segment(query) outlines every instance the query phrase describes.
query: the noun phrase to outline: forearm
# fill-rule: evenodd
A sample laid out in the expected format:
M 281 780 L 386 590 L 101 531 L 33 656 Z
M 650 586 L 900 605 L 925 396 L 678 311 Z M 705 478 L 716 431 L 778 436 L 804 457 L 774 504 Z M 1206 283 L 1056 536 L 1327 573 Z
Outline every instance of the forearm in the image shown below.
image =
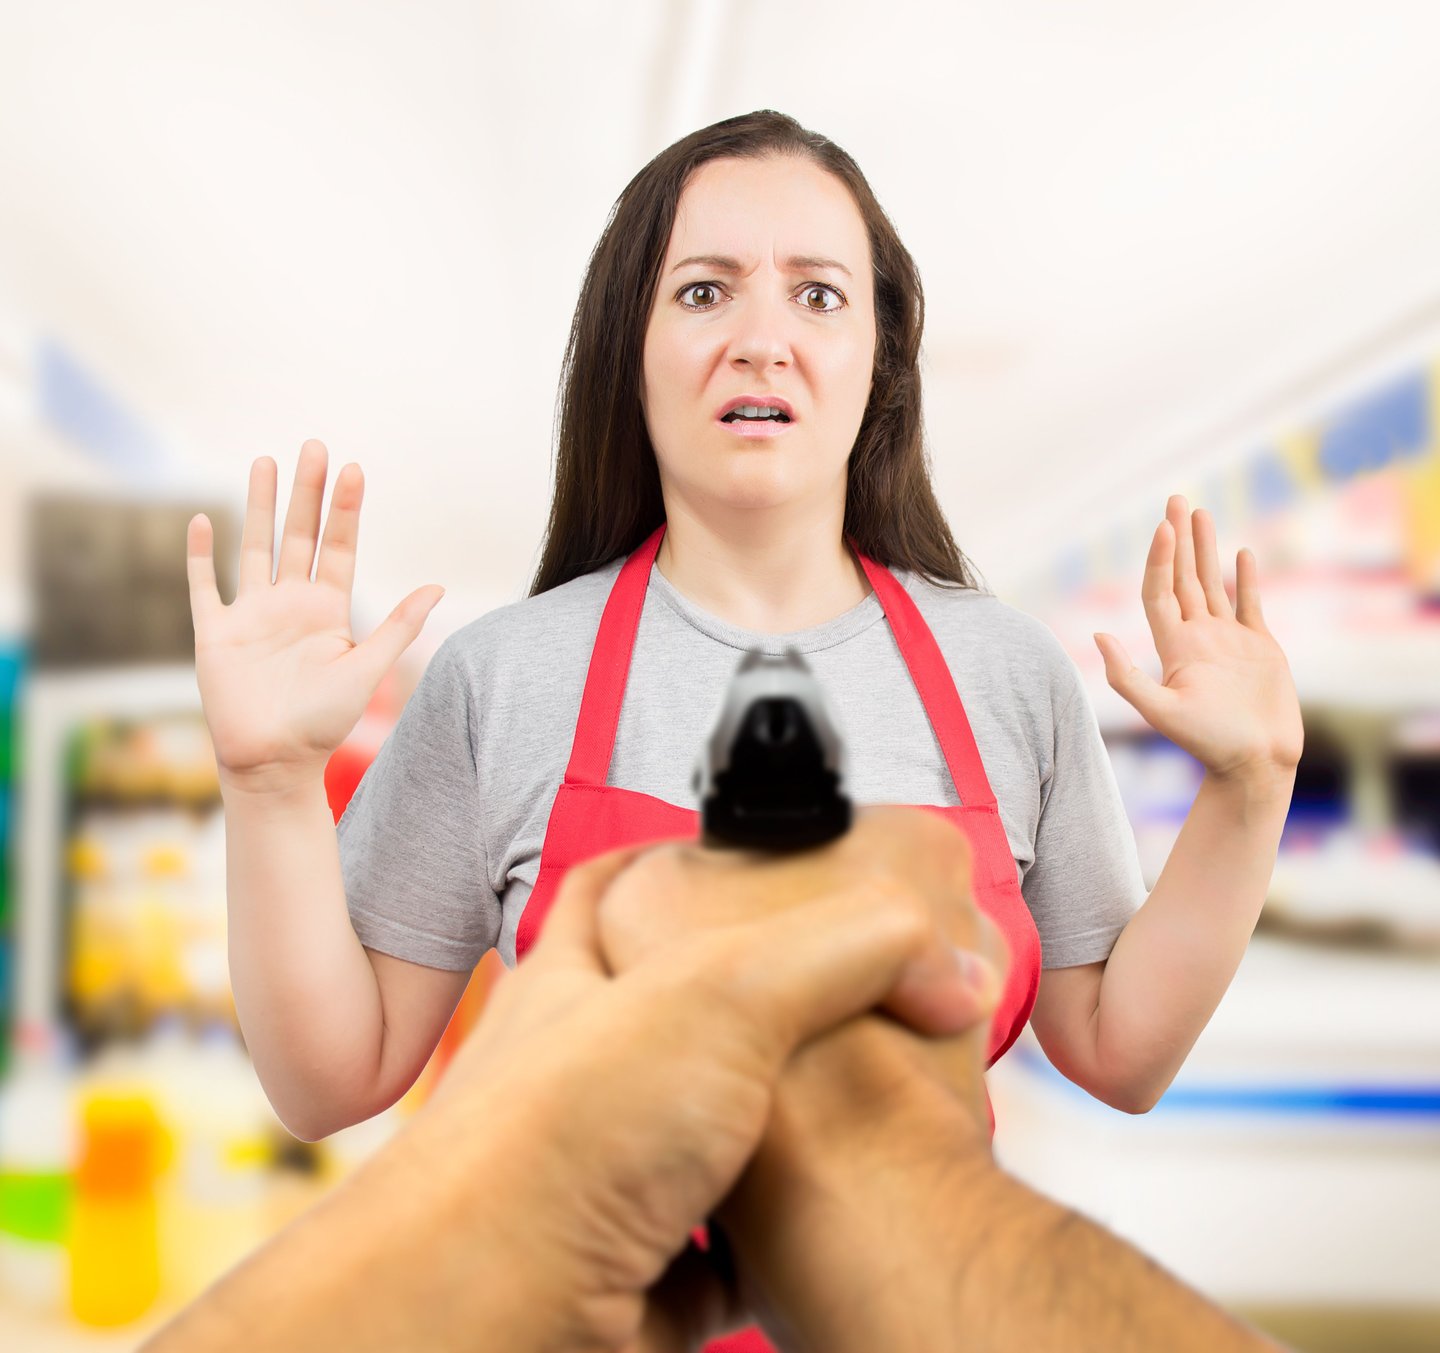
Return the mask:
M 333 819 L 319 775 L 312 782 L 260 792 L 227 787 L 224 795 L 230 973 L 240 1023 L 260 1080 L 282 1120 L 299 1136 L 315 1138 L 375 1111 L 384 1024 L 375 972 L 349 921 Z
M 1234 1353 L 1273 1346 L 1129 1246 L 1091 1221 L 1041 1196 L 993 1166 L 971 1160 L 949 1168 L 879 1175 L 885 1187 L 842 1198 L 843 1183 L 833 1182 L 822 1205 L 780 1224 L 772 1245 L 814 1245 L 817 1234 L 829 1237 L 815 1263 L 833 1282 L 809 1284 L 805 1298 L 787 1310 L 782 1303 L 774 1331 L 788 1353 L 859 1353 L 881 1347 L 898 1353 L 1005 1353 L 1024 1348 L 1063 1348 L 1069 1353 L 1144 1353 L 1163 1348 L 1172 1353 Z M 845 1245 L 866 1235 L 885 1238 L 880 1244 Z M 901 1189 L 895 1181 L 908 1179 L 921 1186 Z
M 744 1174 L 717 1214 L 738 1261 L 743 1301 L 759 1316 L 772 1340 L 789 1353 L 846 1353 L 851 1350 L 939 1351 L 950 1346 L 952 1295 L 958 1275 L 920 1242 L 918 1206 L 929 1207 L 928 1191 L 944 1182 L 980 1175 L 990 1154 L 988 1140 L 977 1127 L 984 1110 L 966 1109 L 916 1063 L 912 1048 L 885 1022 L 869 1017 L 797 1052 L 782 1077 L 764 1138 Z M 962 1210 L 954 1225 L 970 1225 Z
M 1217 1353 L 1272 1347 L 1108 1232 L 1018 1183 L 994 1166 L 981 1120 L 943 1087 L 912 1074 L 913 1058 L 892 1058 L 908 1036 L 870 1020 L 806 1050 L 791 1064 L 760 1152 L 721 1215 L 744 1272 L 751 1300 L 786 1353 L 837 1353 L 884 1348 L 895 1353 L 1063 1348 L 1069 1353 L 1169 1350 Z
M 929 1239 L 958 1277 L 951 1306 L 950 1347 L 999 1351 L 1021 1348 L 1064 1348 L 1069 1353 L 1143 1353 L 1162 1348 L 1171 1353 L 1235 1353 L 1276 1348 L 1274 1344 L 1238 1321 L 1126 1243 L 1088 1219 L 1036 1193 L 993 1166 L 955 1184 L 934 1201 Z M 935 1340 L 915 1347 L 943 1348 L 946 1329 L 934 1325 Z M 938 1208 L 951 1208 L 951 1226 L 941 1225 Z
M 1170 1084 L 1234 977 L 1264 904 L 1293 787 L 1293 772 L 1276 772 L 1270 777 L 1226 781 L 1207 775 L 1153 891 L 1120 935 L 1105 966 L 1094 1018 L 1094 1079 L 1109 1100 L 1148 1109 Z

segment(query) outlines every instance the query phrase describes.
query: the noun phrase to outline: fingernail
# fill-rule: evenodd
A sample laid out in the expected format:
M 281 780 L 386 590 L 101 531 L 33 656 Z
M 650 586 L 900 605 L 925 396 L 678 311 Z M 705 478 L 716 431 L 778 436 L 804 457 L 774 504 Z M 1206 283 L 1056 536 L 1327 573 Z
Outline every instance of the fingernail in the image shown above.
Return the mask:
M 957 948 L 955 954 L 962 981 L 973 990 L 979 992 L 985 991 L 997 981 L 995 970 L 983 957 L 969 950 Z

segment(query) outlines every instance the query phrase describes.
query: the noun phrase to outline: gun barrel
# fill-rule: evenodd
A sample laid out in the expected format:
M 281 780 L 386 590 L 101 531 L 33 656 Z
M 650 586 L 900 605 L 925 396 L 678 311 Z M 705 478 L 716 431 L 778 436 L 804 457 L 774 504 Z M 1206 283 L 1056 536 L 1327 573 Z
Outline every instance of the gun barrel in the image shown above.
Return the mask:
M 814 677 L 796 650 L 777 658 L 751 649 L 739 664 L 695 777 L 701 803 L 703 833 L 707 843 L 752 849 L 793 850 L 823 844 L 850 829 L 853 805 L 842 791 L 842 750 L 839 735 Z

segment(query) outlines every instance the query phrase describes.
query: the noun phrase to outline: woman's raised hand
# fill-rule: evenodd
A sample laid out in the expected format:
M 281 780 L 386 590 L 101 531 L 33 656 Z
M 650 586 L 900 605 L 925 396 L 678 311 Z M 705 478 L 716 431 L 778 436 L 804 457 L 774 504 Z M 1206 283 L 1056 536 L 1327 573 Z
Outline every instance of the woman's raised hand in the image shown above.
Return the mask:
M 1142 587 L 1142 599 L 1163 671 L 1159 683 L 1135 665 L 1116 637 L 1103 633 L 1093 636 L 1104 658 L 1108 683 L 1162 734 L 1221 777 L 1292 775 L 1304 745 L 1301 711 L 1288 662 L 1262 617 L 1255 557 L 1247 548 L 1237 552 L 1236 595 L 1233 605 L 1224 587 L 1213 519 L 1203 508 L 1191 513 L 1184 497 L 1174 494 L 1152 540 Z
M 356 724 L 385 674 L 416 637 L 444 589 L 432 584 L 410 593 L 369 637 L 357 645 L 351 635 L 350 609 L 364 477 L 358 465 L 346 464 L 335 480 L 330 509 L 315 560 L 329 456 L 322 442 L 310 439 L 302 447 L 272 580 L 278 469 L 274 460 L 263 456 L 252 465 L 235 602 L 223 604 L 216 585 L 212 524 L 202 513 L 191 520 L 187 533 L 187 567 L 196 645 L 197 681 L 222 780 L 229 788 L 286 789 L 322 775 L 326 761 Z

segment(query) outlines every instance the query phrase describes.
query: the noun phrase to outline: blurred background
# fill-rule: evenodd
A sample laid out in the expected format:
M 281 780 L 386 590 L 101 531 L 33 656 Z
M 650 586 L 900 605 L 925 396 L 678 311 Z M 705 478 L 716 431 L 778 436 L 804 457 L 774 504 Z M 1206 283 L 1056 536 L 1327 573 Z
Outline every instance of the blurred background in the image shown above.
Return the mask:
M 854 154 L 917 260 L 927 288 L 927 417 L 937 488 L 958 540 L 999 596 L 1048 622 L 1085 673 L 1152 883 L 1199 784 L 1199 770 L 1109 691 L 1090 634 L 1102 628 L 1154 659 L 1137 593 L 1146 545 L 1172 491 L 1213 510 L 1230 571 L 1239 545 L 1257 551 L 1267 620 L 1289 655 L 1304 706 L 1307 747 L 1269 901 L 1236 983 L 1172 1089 L 1151 1114 L 1133 1119 L 1086 1098 L 1023 1042 L 992 1075 L 1001 1162 L 1136 1241 L 1176 1272 L 1304 1349 L 1440 1348 L 1440 168 L 1440 8 L 1420 3 L 904 3 L 627 0 L 609 5 L 251 1 L 244 6 L 0 1 L 0 1286 L 0 1347 L 123 1350 L 361 1160 L 418 1102 L 495 974 L 483 964 L 426 1078 L 383 1117 L 312 1146 L 291 1140 L 270 1113 L 238 1037 L 226 978 L 223 831 L 213 758 L 199 710 L 183 559 L 186 520 L 210 513 L 227 597 L 250 461 L 276 456 L 285 493 L 302 440 L 314 436 L 368 477 L 353 622 L 363 636 L 413 587 L 440 581 L 448 594 L 328 771 L 337 816 L 441 639 L 479 614 L 525 595 L 545 523 L 556 378 L 580 277 L 615 196 L 646 159 L 692 128 L 761 106 L 785 110 Z

